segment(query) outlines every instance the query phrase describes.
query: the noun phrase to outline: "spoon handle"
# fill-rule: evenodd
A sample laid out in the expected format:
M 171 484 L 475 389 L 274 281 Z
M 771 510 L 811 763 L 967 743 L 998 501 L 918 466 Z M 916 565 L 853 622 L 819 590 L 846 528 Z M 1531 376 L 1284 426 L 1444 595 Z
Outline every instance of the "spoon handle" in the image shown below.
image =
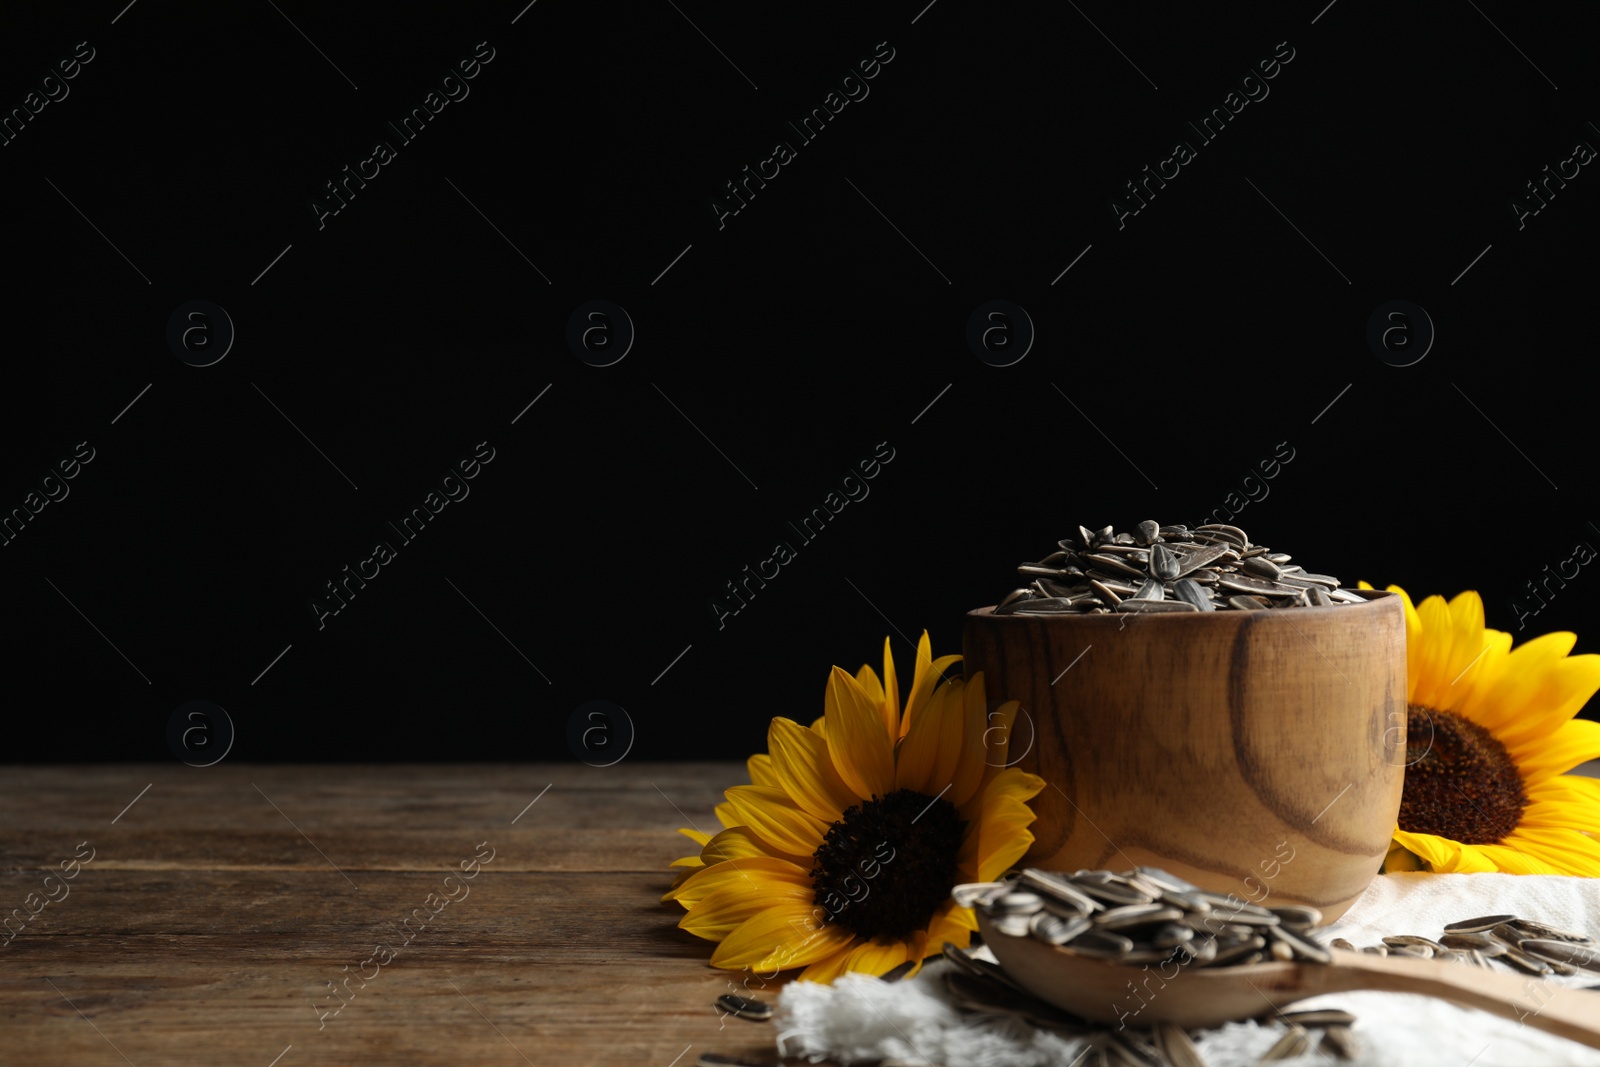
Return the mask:
M 1459 963 L 1398 956 L 1381 957 L 1345 950 L 1333 950 L 1335 959 L 1326 972 L 1329 990 L 1379 990 L 1421 994 L 1486 1011 L 1591 1047 L 1600 1048 L 1600 993 L 1559 986 L 1536 976 L 1501 973 Z

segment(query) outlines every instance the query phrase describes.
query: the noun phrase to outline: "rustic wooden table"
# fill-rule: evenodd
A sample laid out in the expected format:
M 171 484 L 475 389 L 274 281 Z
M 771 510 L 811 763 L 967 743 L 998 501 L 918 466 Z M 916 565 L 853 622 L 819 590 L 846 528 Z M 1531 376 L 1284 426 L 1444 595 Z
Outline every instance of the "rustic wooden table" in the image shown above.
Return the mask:
M 299 1066 L 313 1064 L 626 1064 L 689 1067 L 703 1051 L 773 1056 L 774 1026 L 720 1017 L 712 1001 L 742 977 L 708 967 L 711 945 L 675 928 L 682 909 L 657 902 L 672 880 L 667 863 L 693 849 L 678 826 L 712 827 L 722 788 L 747 781 L 741 764 L 499 765 L 222 765 L 204 769 L 162 764 L 6 768 L 0 778 L 0 903 L 14 937 L 0 949 L 0 1064 Z

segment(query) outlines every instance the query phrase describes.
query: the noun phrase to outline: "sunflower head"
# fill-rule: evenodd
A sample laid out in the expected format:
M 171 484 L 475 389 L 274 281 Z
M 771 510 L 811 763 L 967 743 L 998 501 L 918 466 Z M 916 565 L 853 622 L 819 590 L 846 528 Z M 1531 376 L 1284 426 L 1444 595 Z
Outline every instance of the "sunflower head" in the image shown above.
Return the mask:
M 719 944 L 710 961 L 714 967 L 756 970 L 802 968 L 800 978 L 825 982 L 848 970 L 880 974 L 910 961 L 913 970 L 947 941 L 966 947 L 976 923 L 970 910 L 954 906 L 949 890 L 961 882 L 992 880 L 1020 859 L 1032 842 L 1028 801 L 1043 788 L 1043 780 L 1008 765 L 1009 735 L 1017 704 L 1012 701 L 988 713 L 982 677 L 939 679 L 960 656 L 933 658 L 924 632 L 904 702 L 887 638 L 881 678 L 869 665 L 852 674 L 835 666 L 824 694 L 824 714 L 808 726 L 774 717 L 768 730 L 768 752 L 749 758 L 750 785 L 731 787 L 716 810 L 723 829 L 714 836 L 684 829 L 701 850 L 674 863 L 682 869 L 666 897 L 687 908 L 679 927 Z
M 1433 595 L 1416 606 L 1402 587 L 1387 587 L 1404 601 L 1407 631 L 1408 687 L 1406 770 L 1395 844 L 1385 870 L 1425 867 L 1433 870 L 1600 875 L 1600 845 L 1590 833 L 1600 825 L 1600 781 L 1563 774 L 1578 764 L 1600 756 L 1600 723 L 1573 718 L 1600 686 L 1600 655 L 1568 655 L 1577 638 L 1571 633 L 1548 633 L 1512 649 L 1511 634 L 1485 628 L 1481 596 L 1467 590 L 1448 601 Z

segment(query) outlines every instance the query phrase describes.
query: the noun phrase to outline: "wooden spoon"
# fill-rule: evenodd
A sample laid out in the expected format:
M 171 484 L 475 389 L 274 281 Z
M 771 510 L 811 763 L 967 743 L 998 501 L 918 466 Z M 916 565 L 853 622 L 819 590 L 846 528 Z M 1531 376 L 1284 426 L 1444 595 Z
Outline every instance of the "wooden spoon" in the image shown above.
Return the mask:
M 1001 935 L 980 908 L 976 914 L 984 940 L 1006 972 L 1030 992 L 1059 1008 L 1094 1022 L 1147 1027 L 1166 1021 L 1191 1030 L 1256 1017 L 1310 997 L 1355 990 L 1379 990 L 1427 995 L 1509 1018 L 1591 1047 L 1600 1048 L 1600 997 L 1589 991 L 1564 988 L 1536 977 L 1495 972 L 1461 963 L 1331 949 L 1333 963 L 1279 962 L 1213 967 L 1170 964 L 1137 966 L 1079 956 L 1033 938 Z

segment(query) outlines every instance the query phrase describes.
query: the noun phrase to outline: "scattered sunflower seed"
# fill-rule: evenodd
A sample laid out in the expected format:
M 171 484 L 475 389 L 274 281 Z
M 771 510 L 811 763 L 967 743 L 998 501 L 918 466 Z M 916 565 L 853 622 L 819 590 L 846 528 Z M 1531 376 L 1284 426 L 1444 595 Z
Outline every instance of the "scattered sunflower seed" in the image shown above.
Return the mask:
M 773 1016 L 773 1008 L 765 1002 L 732 994 L 723 994 L 716 999 L 716 1006 L 736 1017 L 753 1021 L 767 1021 Z
M 1360 1045 L 1351 1028 L 1346 1025 L 1329 1026 L 1323 1034 L 1320 1045 L 1340 1059 L 1351 1060 L 1357 1059 L 1360 1054 Z
M 1291 1023 L 1288 1029 L 1276 1043 L 1262 1055 L 1260 1062 L 1268 1062 L 1296 1057 L 1308 1051 L 1311 1047 L 1310 1039 L 1306 1030 L 1301 1026 Z
M 771 1057 L 742 1056 L 728 1055 L 712 1052 L 703 1052 L 696 1059 L 697 1067 L 779 1067 L 782 1061 Z
M 1154 1029 L 1155 1042 L 1162 1056 L 1170 1067 L 1207 1067 L 1194 1042 L 1186 1031 L 1172 1023 L 1162 1023 Z

